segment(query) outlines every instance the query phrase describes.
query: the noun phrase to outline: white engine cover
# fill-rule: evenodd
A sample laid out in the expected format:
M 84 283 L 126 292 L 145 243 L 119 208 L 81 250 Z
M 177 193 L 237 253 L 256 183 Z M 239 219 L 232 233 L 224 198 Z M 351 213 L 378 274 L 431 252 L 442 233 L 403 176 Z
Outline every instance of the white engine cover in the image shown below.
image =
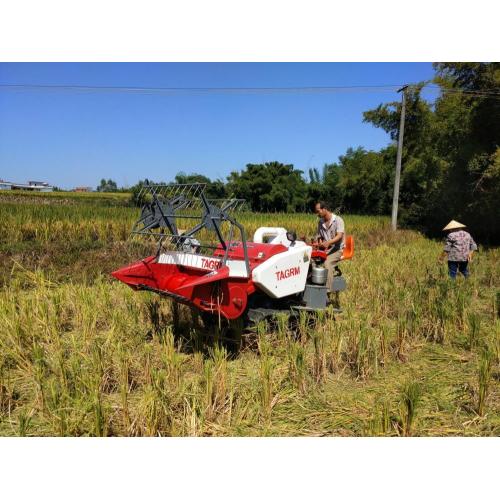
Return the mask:
M 279 227 L 260 227 L 255 231 L 253 239 L 254 243 L 264 243 L 264 238 L 267 239 L 266 243 L 275 244 L 281 244 L 285 246 L 290 246 L 290 241 L 287 239 L 286 234 L 287 232 L 285 228 Z
M 273 298 L 281 298 L 304 291 L 311 257 L 312 247 L 306 245 L 297 246 L 291 247 L 286 251 L 273 256 L 255 268 L 252 273 L 252 279 L 257 286 Z

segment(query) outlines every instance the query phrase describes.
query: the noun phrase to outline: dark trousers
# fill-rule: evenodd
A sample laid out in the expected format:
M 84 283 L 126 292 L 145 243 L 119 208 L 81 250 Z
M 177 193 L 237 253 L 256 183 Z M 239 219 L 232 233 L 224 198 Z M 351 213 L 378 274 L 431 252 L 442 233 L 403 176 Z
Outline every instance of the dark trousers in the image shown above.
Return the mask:
M 468 269 L 468 261 L 448 261 L 448 265 L 449 275 L 451 279 L 455 279 L 458 271 L 466 278 L 467 278 L 469 274 Z

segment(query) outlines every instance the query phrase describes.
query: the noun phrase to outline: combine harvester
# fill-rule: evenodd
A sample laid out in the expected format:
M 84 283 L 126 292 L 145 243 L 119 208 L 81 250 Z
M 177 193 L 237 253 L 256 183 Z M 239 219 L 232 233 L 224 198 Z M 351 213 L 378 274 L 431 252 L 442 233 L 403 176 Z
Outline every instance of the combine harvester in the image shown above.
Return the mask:
M 244 228 L 232 215 L 243 207 L 245 200 L 209 200 L 204 195 L 205 184 L 178 184 L 160 185 L 146 184 L 138 195 L 143 204 L 141 215 L 131 232 L 154 240 L 157 253 L 113 272 L 112 275 L 134 289 L 155 292 L 199 311 L 206 326 L 224 323 L 229 330 L 239 320 L 246 327 L 256 322 L 284 312 L 295 316 L 301 311 L 325 310 L 327 306 L 326 270 L 323 265 L 326 253 L 298 240 L 296 234 L 280 227 L 260 227 L 255 233 L 252 241 L 247 241 Z M 347 236 L 343 259 L 350 259 L 353 254 L 353 239 Z M 343 276 L 335 276 L 332 291 L 343 291 L 346 286 Z

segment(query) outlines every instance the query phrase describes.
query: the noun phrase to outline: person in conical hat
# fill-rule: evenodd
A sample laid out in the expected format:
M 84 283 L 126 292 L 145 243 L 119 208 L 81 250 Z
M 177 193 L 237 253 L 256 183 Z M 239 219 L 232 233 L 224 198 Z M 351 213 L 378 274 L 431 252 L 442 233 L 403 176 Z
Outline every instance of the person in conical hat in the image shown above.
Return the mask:
M 447 258 L 449 275 L 451 279 L 455 279 L 459 271 L 466 279 L 469 274 L 468 265 L 472 260 L 473 252 L 477 250 L 477 246 L 472 237 L 468 232 L 464 230 L 467 226 L 455 220 L 451 220 L 442 230 L 446 231 L 445 246 L 440 257 L 441 262 L 446 256 Z
M 458 221 L 452 220 L 443 228 L 443 231 L 446 231 L 459 229 L 466 228 L 466 226 Z

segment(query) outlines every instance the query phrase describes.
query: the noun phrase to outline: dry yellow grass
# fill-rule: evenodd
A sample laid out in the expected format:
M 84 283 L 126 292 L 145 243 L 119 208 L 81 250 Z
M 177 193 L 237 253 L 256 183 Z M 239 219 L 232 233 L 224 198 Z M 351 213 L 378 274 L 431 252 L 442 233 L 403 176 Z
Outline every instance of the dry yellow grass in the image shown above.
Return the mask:
M 171 302 L 147 293 L 137 293 L 110 278 L 107 271 L 123 263 L 115 250 L 129 248 L 125 239 L 136 212 L 133 208 L 101 206 L 97 197 L 95 205 L 74 203 L 74 213 L 59 205 L 28 203 L 20 205 L 0 200 L 4 214 L 1 229 L 3 286 L 0 291 L 0 435 L 340 435 L 498 435 L 500 430 L 500 326 L 497 301 L 500 254 L 498 249 L 481 250 L 472 266 L 470 280 L 451 283 L 436 260 L 441 246 L 411 231 L 390 234 L 386 218 L 346 217 L 349 232 L 356 237 L 356 258 L 343 265 L 349 288 L 342 297 L 343 313 L 334 317 L 331 311 L 318 315 L 312 325 L 304 316 L 298 320 L 298 331 L 290 331 L 286 318 L 278 318 L 272 328 L 264 323 L 258 325 L 253 346 L 230 358 L 224 348 L 201 337 L 202 331 L 198 318 L 185 308 L 175 309 Z M 315 220 L 312 215 L 244 215 L 240 218 L 250 235 L 258 225 L 281 225 L 305 233 L 313 231 Z M 83 279 L 84 270 L 71 271 L 97 251 L 106 256 L 106 264 L 94 260 L 91 278 Z M 61 264 L 58 260 L 65 248 L 76 255 Z M 50 251 L 54 253 L 46 268 L 37 266 Z M 96 247 L 87 245 L 95 237 Z

